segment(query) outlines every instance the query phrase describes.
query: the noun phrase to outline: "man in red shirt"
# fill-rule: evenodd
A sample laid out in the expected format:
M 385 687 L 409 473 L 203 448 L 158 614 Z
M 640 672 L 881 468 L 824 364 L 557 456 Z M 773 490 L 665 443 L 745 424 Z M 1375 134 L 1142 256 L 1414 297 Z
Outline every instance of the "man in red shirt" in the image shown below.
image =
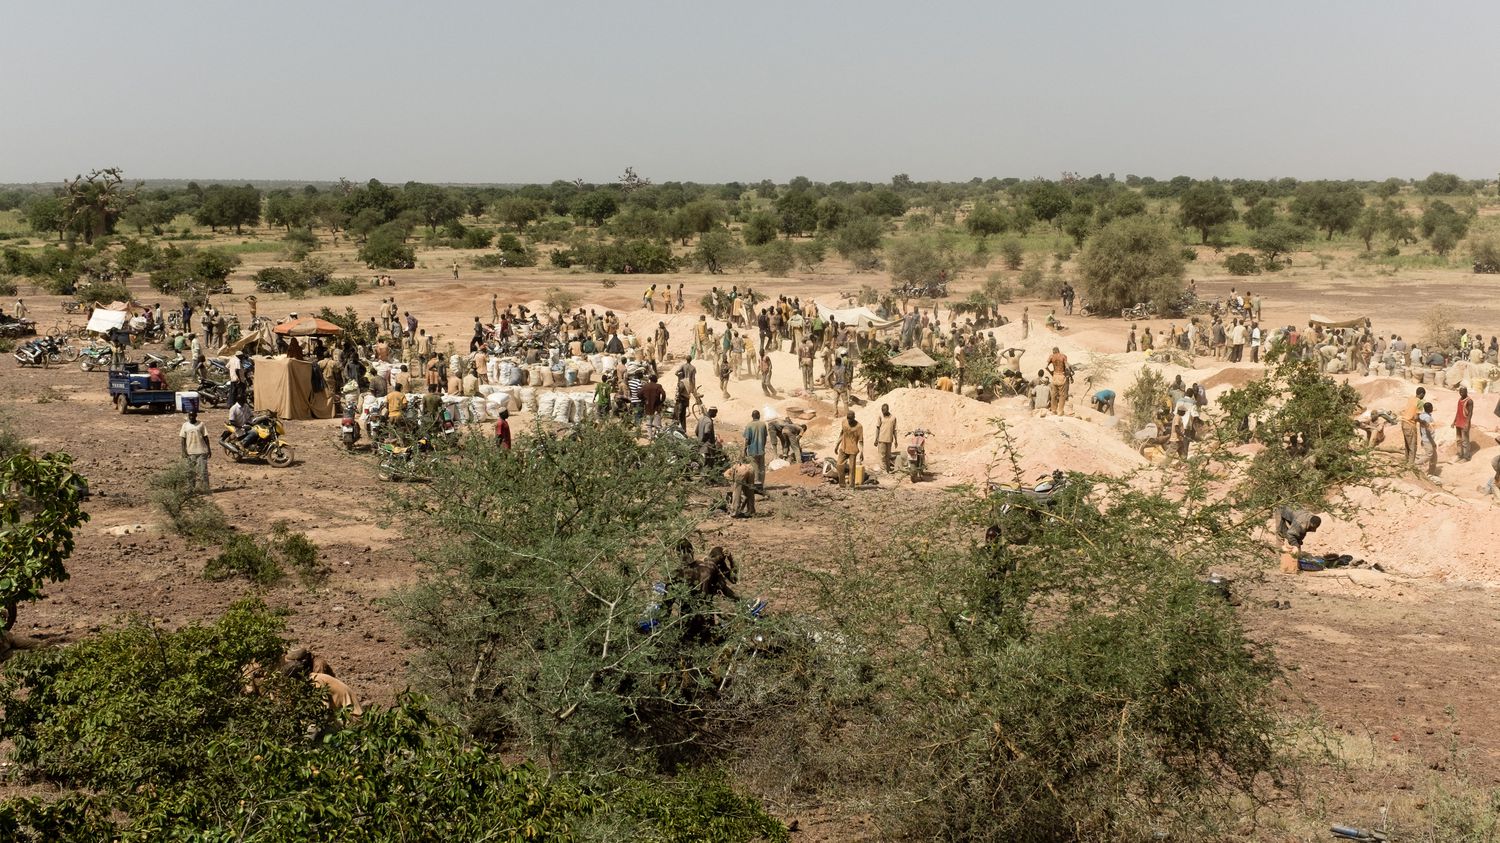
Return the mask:
M 1458 400 L 1455 420 L 1453 424 L 1455 429 L 1458 449 L 1458 460 L 1467 462 L 1471 457 L 1470 431 L 1472 422 L 1474 404 L 1473 399 L 1469 397 L 1467 387 L 1460 387 L 1458 391 Z
M 658 382 L 658 376 L 652 373 L 649 377 L 649 382 L 641 388 L 640 395 L 643 412 L 647 419 L 648 430 L 653 435 L 660 431 L 662 424 L 662 413 L 666 398 L 665 389 Z
M 510 451 L 512 443 L 510 427 L 508 423 L 508 418 L 509 414 L 508 410 L 501 410 L 499 414 L 499 418 L 496 425 L 496 439 L 498 446 Z

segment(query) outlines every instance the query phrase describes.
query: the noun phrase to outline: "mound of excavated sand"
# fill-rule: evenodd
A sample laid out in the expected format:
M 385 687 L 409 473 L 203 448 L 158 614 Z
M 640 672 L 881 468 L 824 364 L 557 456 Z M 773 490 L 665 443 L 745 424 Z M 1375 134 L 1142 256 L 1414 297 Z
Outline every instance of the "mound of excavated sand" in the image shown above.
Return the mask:
M 873 441 L 882 403 L 889 405 L 901 435 L 896 446 L 904 449 L 908 432 L 920 427 L 933 433 L 926 444 L 930 466 L 944 479 L 959 482 L 977 482 L 991 475 L 1010 479 L 1012 468 L 1004 445 L 1007 437 L 1024 477 L 1038 476 L 1057 468 L 1093 473 L 1118 473 L 1146 464 L 1143 459 L 1120 439 L 1116 427 L 1088 420 L 1095 418 L 1104 423 L 1107 419 L 1089 410 L 1084 418 L 1035 414 L 1019 402 L 986 403 L 940 390 L 899 388 L 856 410 L 856 416 L 866 429 L 867 459 L 873 458 Z M 830 440 L 836 433 L 831 427 L 827 432 Z

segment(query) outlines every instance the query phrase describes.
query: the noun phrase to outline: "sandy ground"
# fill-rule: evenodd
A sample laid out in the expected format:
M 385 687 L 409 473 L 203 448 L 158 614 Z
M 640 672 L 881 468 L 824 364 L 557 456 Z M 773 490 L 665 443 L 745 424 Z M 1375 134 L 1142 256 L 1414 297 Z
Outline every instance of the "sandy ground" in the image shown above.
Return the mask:
M 215 616 L 232 600 L 255 594 L 289 608 L 292 637 L 328 657 L 366 698 L 387 701 L 405 685 L 406 647 L 378 601 L 415 578 L 409 547 L 380 517 L 387 489 L 375 477 L 371 457 L 336 449 L 336 419 L 287 425 L 299 464 L 288 470 L 233 464 L 216 455 L 211 465 L 217 501 L 243 530 L 284 518 L 319 543 L 333 572 L 326 586 L 312 591 L 291 583 L 260 592 L 241 582 L 208 583 L 200 575 L 206 552 L 165 531 L 146 499 L 146 478 L 176 458 L 178 418 L 112 414 L 105 400 L 104 376 L 69 367 L 44 371 L 0 365 L 0 420 L 42 448 L 72 452 L 96 491 L 70 567 L 72 579 L 49 587 L 46 600 L 22 608 L 16 634 L 20 647 L 66 642 L 137 611 L 169 625 Z M 1479 780 L 1500 782 L 1500 723 L 1487 696 L 1497 668 L 1487 649 L 1500 628 L 1493 588 L 1500 580 L 1500 518 L 1477 488 L 1495 452 L 1491 395 L 1477 399 L 1481 450 L 1471 463 L 1454 463 L 1450 432 L 1442 442 L 1439 480 L 1399 477 L 1388 492 L 1360 499 L 1370 510 L 1359 523 L 1330 523 L 1318 541 L 1382 564 L 1388 572 L 1266 577 L 1243 585 L 1247 620 L 1293 668 L 1285 702 L 1291 712 L 1315 710 L 1340 737 L 1370 745 L 1369 762 L 1329 776 L 1320 810 L 1360 823 L 1431 769 L 1441 769 L 1451 740 L 1460 741 Z M 850 529 L 854 519 L 877 524 L 937 495 L 937 490 L 997 473 L 995 423 L 1003 421 L 1028 476 L 1060 468 L 1116 472 L 1144 465 L 1109 418 L 1088 410 L 1077 392 L 1071 414 L 1051 417 L 1012 397 L 989 404 L 932 390 L 900 389 L 857 410 L 871 435 L 880 401 L 890 404 L 903 430 L 927 426 L 932 479 L 915 486 L 900 476 L 883 476 L 878 491 L 843 493 L 788 469 L 772 473 L 763 517 L 750 522 L 711 521 L 704 528 L 742 551 L 743 577 L 773 598 L 797 593 L 778 565 L 803 547 Z M 474 315 L 488 316 L 492 293 L 503 303 L 535 301 L 552 285 L 579 293 L 587 307 L 616 309 L 644 339 L 659 321 L 666 321 L 674 354 L 684 353 L 705 291 L 734 284 L 840 305 L 838 291 L 886 285 L 885 276 L 828 272 L 774 280 L 761 276 L 631 276 L 610 289 L 595 275 L 538 270 L 449 276 L 446 258 L 431 258 L 434 269 L 392 273 L 398 286 L 341 298 L 288 301 L 262 295 L 261 314 L 352 306 L 369 316 L 388 293 L 446 341 L 464 344 Z M 1369 314 L 1383 333 L 1418 334 L 1425 304 L 1437 301 L 1459 309 L 1486 336 L 1500 324 L 1500 305 L 1471 278 L 1452 273 L 1366 280 L 1335 278 L 1311 268 L 1272 278 L 1198 279 L 1199 294 L 1213 296 L 1247 285 L 1266 298 L 1266 324 L 1302 323 L 1312 311 L 1336 318 Z M 725 399 L 705 364 L 698 373 L 706 403 L 720 407 L 721 432 L 733 436 L 753 408 L 813 413 L 803 447 L 827 453 L 835 429 L 829 392 L 802 395 L 794 356 L 783 350 L 772 355 L 778 396 L 764 397 L 757 378 L 734 378 Z M 1026 347 L 1023 369 L 1037 369 L 1054 344 L 1078 361 L 1109 354 L 1114 372 L 1100 384 L 1122 390 L 1143 363 L 1141 354 L 1124 355 L 1125 322 L 1072 316 L 1060 336 L 1037 327 L 1024 342 L 1015 323 L 999 330 L 1001 345 Z M 640 291 L 651 282 L 686 285 L 687 313 L 664 316 L 640 308 Z M 1211 396 L 1254 375 L 1255 368 L 1201 360 L 1183 376 L 1209 385 Z M 1375 407 L 1397 408 L 1414 385 L 1382 378 L 1353 380 Z M 248 265 L 233 279 L 238 293 L 220 306 L 247 315 L 241 296 L 251 290 Z M 26 296 L 44 327 L 60 312 L 57 298 Z M 1454 393 L 1428 386 L 1442 422 L 1452 417 Z M 1004 309 L 1014 319 L 1025 304 L 1039 326 L 1051 302 L 1019 302 Z M 811 828 L 802 839 L 838 839 L 851 830 L 836 824 L 824 833 Z M 1399 457 L 1400 433 L 1392 430 L 1385 447 Z M 142 301 L 156 300 L 140 278 L 136 280 Z M 1265 608 L 1284 599 L 1291 609 Z

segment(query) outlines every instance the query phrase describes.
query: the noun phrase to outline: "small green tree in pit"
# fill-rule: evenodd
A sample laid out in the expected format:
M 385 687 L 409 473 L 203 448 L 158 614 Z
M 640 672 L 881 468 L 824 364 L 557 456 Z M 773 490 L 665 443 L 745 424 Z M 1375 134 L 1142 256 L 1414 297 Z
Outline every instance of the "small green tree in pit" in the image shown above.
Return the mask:
M 1137 216 L 1117 220 L 1097 233 L 1088 243 L 1079 259 L 1079 272 L 1085 298 L 1108 313 L 1146 301 L 1167 302 L 1175 299 L 1182 291 L 1184 268 L 1181 244 L 1169 230 L 1149 218 Z

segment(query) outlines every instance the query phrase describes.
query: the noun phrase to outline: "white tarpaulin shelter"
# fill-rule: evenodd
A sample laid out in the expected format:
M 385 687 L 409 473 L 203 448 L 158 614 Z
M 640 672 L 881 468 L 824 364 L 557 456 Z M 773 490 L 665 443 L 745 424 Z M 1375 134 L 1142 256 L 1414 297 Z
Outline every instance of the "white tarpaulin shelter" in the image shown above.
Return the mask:
M 889 320 L 883 319 L 869 307 L 859 306 L 837 309 L 831 308 L 819 302 L 815 302 L 819 316 L 826 321 L 835 320 L 842 324 L 855 326 L 859 328 L 873 328 L 881 330 L 900 326 L 900 319 Z
M 124 310 L 114 310 L 102 308 L 95 308 L 92 312 L 86 328 L 90 332 L 103 334 L 115 329 L 122 328 L 130 318 L 128 313 Z

